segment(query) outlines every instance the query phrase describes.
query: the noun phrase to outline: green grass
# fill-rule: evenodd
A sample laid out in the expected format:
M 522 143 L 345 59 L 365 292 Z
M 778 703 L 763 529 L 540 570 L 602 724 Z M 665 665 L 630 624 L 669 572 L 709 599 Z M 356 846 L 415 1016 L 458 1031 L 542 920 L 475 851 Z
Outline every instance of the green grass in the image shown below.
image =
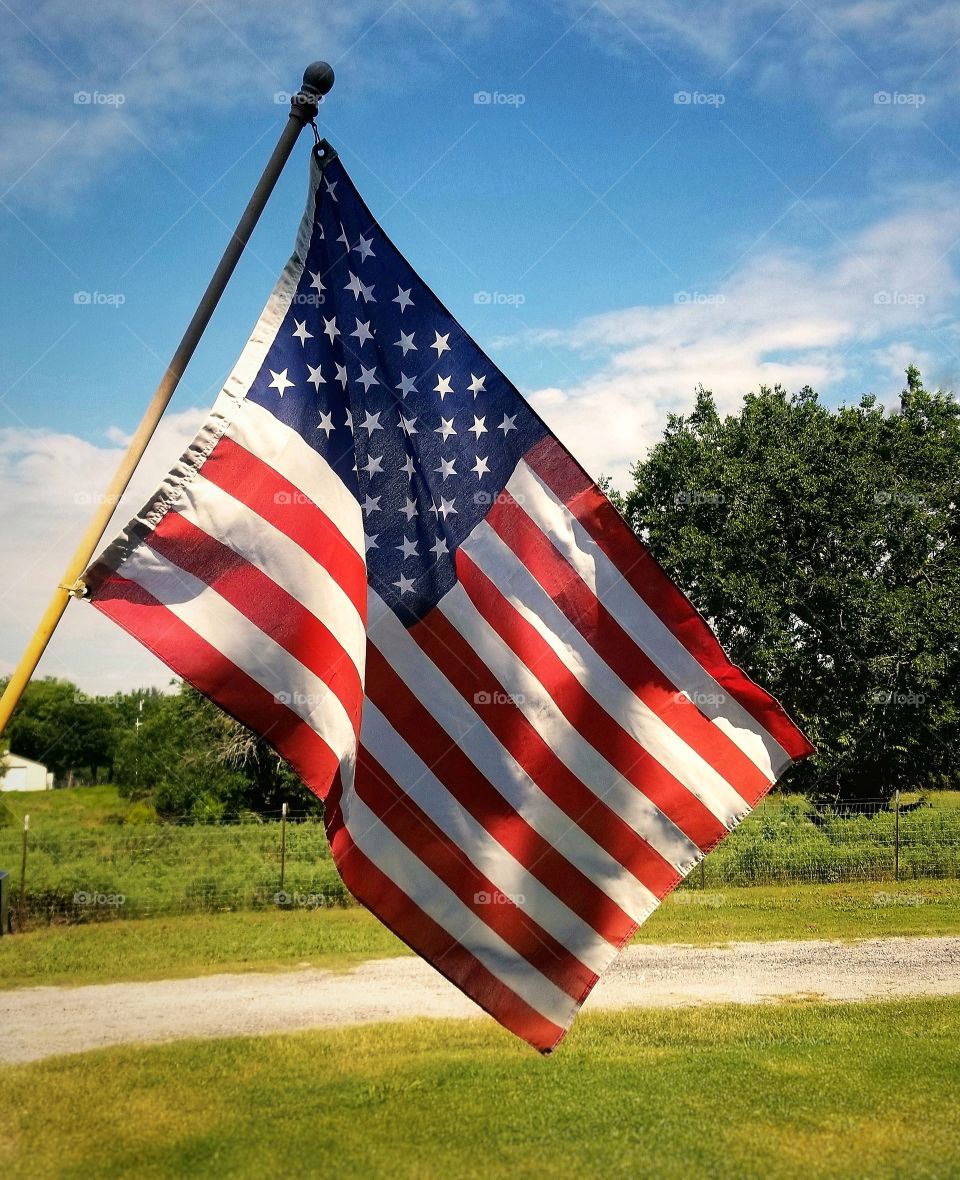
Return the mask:
M 803 797 L 774 795 L 766 800 L 706 858 L 706 877 L 712 885 L 774 884 L 801 881 L 836 882 L 889 879 L 894 873 L 895 814 L 890 810 L 852 816 L 824 815 L 814 823 L 812 806 Z M 958 791 L 930 794 L 927 805 L 900 815 L 900 873 L 902 878 L 960 877 L 960 812 L 957 807 Z M 904 796 L 904 804 L 914 797 Z
M 0 826 L 13 827 L 19 833 L 24 815 L 31 816 L 31 825 L 35 830 L 71 832 L 80 831 L 121 823 L 133 805 L 132 801 L 122 798 L 116 785 L 97 785 L 41 792 L 0 792 Z
M 216 825 L 133 824 L 89 824 L 74 831 L 70 824 L 47 822 L 42 815 L 31 816 L 27 873 L 27 921 L 32 924 L 63 919 L 80 922 L 127 917 L 274 908 L 279 890 L 281 854 L 280 823 L 275 821 Z M 321 821 L 287 824 L 285 889 L 296 905 L 352 903 L 334 866 Z M 22 834 L 11 827 L 0 828 L 0 865 L 13 868 L 14 895 L 18 892 Z M 72 794 L 88 788 L 50 794 Z
M 354 908 L 319 912 L 303 911 L 263 913 L 246 912 L 157 918 L 75 926 L 50 926 L 0 940 L 0 989 L 43 984 L 80 984 L 114 981 L 184 977 L 218 972 L 267 971 L 309 965 L 340 969 L 368 958 L 407 953 L 407 948 L 365 910 Z
M 638 932 L 636 942 L 710 944 L 737 941 L 760 941 L 813 938 L 846 940 L 899 935 L 947 934 L 960 933 L 960 880 L 936 880 L 899 883 L 854 882 L 843 884 L 803 884 L 784 886 L 723 887 L 702 892 L 688 888 L 670 895 Z
M 223 971 L 267 971 L 308 965 L 339 969 L 365 958 L 407 953 L 405 947 L 366 911 L 356 908 L 191 915 L 71 926 L 48 926 L 0 940 L 0 988 L 176 977 Z M 638 932 L 637 942 L 710 944 L 729 941 L 810 938 L 854 939 L 879 936 L 960 933 L 960 881 L 933 881 L 898 886 L 869 884 L 743 888 L 673 894 Z
M 710 1178 L 943 1178 L 960 1175 L 960 1077 L 955 1050 L 960 1033 L 960 1000 L 937 999 L 880 1004 L 807 1004 L 588 1015 L 581 1018 L 564 1046 L 551 1059 L 542 1059 L 487 1020 L 404 1024 L 268 1037 L 120 1048 L 0 1070 L 0 1173 L 12 1180 L 42 1177 L 238 1177 L 312 1176 L 539 1180 L 545 1176 Z
M 279 887 L 281 827 L 277 820 L 217 825 L 139 823 L 115 787 L 102 786 L 0 797 L 0 868 L 11 869 L 14 892 L 18 890 L 21 837 L 18 820 L 27 810 L 31 814 L 25 916 L 28 925 L 63 920 L 86 922 L 123 916 L 127 918 L 274 908 Z M 894 815 L 888 811 L 853 818 L 825 817 L 814 824 L 808 802 L 799 797 L 774 795 L 707 857 L 704 874 L 708 888 L 819 882 L 886 881 L 893 876 Z M 931 805 L 901 816 L 901 875 L 903 879 L 960 878 L 960 791 L 930 795 Z M 296 908 L 318 898 L 326 904 L 352 905 L 336 871 L 320 821 L 288 823 L 285 886 Z

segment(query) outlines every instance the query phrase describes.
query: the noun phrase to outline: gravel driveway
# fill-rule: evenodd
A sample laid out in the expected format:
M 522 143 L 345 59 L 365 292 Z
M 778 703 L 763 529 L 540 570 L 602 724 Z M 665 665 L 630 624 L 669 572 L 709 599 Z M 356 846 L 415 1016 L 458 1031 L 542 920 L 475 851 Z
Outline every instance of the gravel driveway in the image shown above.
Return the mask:
M 158 1042 L 182 1038 L 250 1035 L 423 1017 L 474 1018 L 482 1013 L 420 959 L 407 956 L 367 961 L 350 972 L 336 973 L 313 969 L 276 973 L 214 975 L 187 979 L 74 987 L 42 987 L 0 992 L 0 1061 L 20 1062 L 130 1042 Z M 716 1002 L 759 1003 L 800 996 L 840 1000 L 960 994 L 960 937 L 889 938 L 856 942 L 794 941 L 731 944 L 718 948 L 679 946 L 634 946 L 624 952 L 591 995 L 586 1008 L 677 1007 Z

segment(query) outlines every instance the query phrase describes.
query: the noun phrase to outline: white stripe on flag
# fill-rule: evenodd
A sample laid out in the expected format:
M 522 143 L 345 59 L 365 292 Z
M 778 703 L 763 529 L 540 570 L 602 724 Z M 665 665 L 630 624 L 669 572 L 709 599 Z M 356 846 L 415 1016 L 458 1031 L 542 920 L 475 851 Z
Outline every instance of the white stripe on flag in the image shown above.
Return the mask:
M 710 718 L 772 782 L 791 760 L 773 736 L 717 683 L 630 585 L 583 526 L 525 462 L 521 460 L 505 488 L 539 526 L 619 624 L 660 670 Z
M 236 552 L 299 602 L 326 626 L 356 666 L 362 680 L 364 672 L 366 640 L 365 625 L 355 606 L 334 576 L 286 534 L 214 483 L 199 475 L 183 489 L 178 510 L 189 521 Z M 357 516 L 361 516 L 359 505 L 354 501 Z
M 245 399 L 226 433 L 228 437 L 272 467 L 319 507 L 361 557 L 365 557 L 362 514 L 356 499 L 326 461 L 295 431 L 288 427 L 267 410 L 253 402 Z
M 694 795 L 729 829 L 750 809 L 746 800 L 614 673 L 539 584 L 529 569 L 486 523 L 481 523 L 461 546 L 482 571 L 501 588 L 501 592 L 519 614 L 538 631 L 581 686 L 609 716 L 615 719 L 632 738 Z
M 356 742 L 351 722 L 340 701 L 327 685 L 211 588 L 146 545 L 141 545 L 122 568 L 123 576 L 139 585 L 163 604 L 173 614 L 218 650 L 223 656 L 306 722 L 341 759 L 353 760 Z
M 517 705 L 564 765 L 682 874 L 689 872 L 699 859 L 699 849 L 665 814 L 633 785 L 620 775 L 565 717 L 539 682 L 489 624 L 459 583 L 441 601 L 438 608 L 514 697 Z
M 617 951 L 574 911 L 570 909 L 505 849 L 448 791 L 371 702 L 366 700 L 360 740 L 410 799 L 426 813 L 460 850 L 469 862 L 543 929 L 552 935 L 586 966 L 599 975 Z
M 657 897 L 597 843 L 543 792 L 482 721 L 474 709 L 449 682 L 438 667 L 423 652 L 384 601 L 371 589 L 368 598 L 369 638 L 423 706 L 505 800 L 542 837 L 637 922 L 642 922 L 657 905 Z M 692 846 L 684 849 L 684 856 L 694 855 Z

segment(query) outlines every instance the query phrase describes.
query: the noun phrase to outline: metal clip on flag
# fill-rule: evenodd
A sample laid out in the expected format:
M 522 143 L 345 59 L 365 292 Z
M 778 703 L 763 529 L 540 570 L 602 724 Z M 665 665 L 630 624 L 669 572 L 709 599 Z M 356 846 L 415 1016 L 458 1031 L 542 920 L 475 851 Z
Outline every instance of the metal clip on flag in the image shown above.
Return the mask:
M 322 799 L 335 863 L 352 893 L 410 946 L 501 1023 L 545 1053 L 556 1047 L 603 970 L 667 893 L 753 808 L 787 766 L 813 749 L 777 703 L 728 660 L 705 622 L 553 434 L 404 259 L 367 209 L 340 160 L 330 151 L 311 161 L 308 201 L 293 253 L 205 425 L 147 505 L 83 576 L 91 602 L 232 715 L 268 740 Z

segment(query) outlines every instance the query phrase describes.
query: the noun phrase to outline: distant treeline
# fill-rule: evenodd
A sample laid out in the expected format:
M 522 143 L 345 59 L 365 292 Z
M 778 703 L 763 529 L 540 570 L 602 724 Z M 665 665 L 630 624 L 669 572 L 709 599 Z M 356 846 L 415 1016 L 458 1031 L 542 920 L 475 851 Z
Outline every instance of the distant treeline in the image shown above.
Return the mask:
M 125 796 L 147 799 L 161 816 L 193 816 L 199 819 L 229 818 L 251 810 L 277 812 L 285 801 L 299 812 L 321 806 L 293 772 L 267 745 L 187 685 L 172 685 L 169 694 L 152 689 L 102 696 L 87 694 L 66 680 L 52 678 L 31 681 L 8 727 L 6 739 L 12 751 L 44 763 L 54 772 L 57 786 L 114 781 Z

